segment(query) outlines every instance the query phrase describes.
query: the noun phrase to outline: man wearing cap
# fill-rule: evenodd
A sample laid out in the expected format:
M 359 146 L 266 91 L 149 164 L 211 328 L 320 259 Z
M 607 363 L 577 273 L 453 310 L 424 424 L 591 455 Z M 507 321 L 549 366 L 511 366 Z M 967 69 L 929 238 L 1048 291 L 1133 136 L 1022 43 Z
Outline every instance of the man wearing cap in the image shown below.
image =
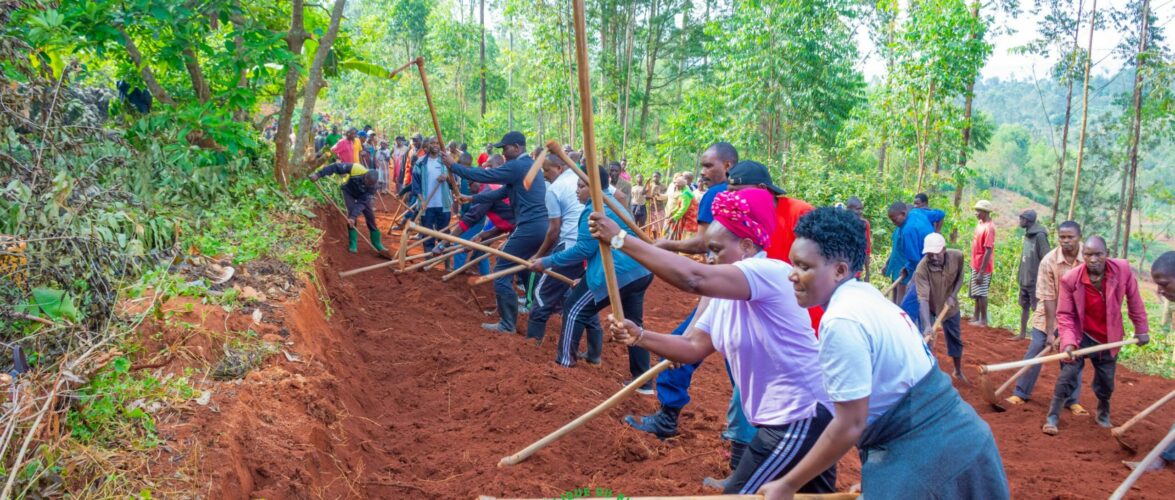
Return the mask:
M 961 339 L 960 316 L 957 295 L 964 281 L 963 253 L 958 250 L 946 248 L 945 238 L 939 233 L 929 233 L 924 239 L 923 251 L 924 257 L 917 267 L 913 277 L 919 308 L 919 316 L 924 338 L 928 338 L 928 344 L 933 348 L 936 333 L 934 329 L 934 324 L 940 314 L 946 315 L 942 321 L 948 352 L 954 364 L 953 376 L 957 379 L 967 381 L 962 371 L 961 357 L 963 350 L 963 344 Z M 948 309 L 943 313 L 944 306 Z
M 712 208 L 713 200 L 718 194 L 727 190 L 727 173 L 738 161 L 738 151 L 728 142 L 716 142 L 706 149 L 701 156 L 701 175 L 710 181 L 711 187 L 703 196 L 699 206 L 697 218 L 698 229 L 695 235 L 683 240 L 658 239 L 654 244 L 659 248 L 673 252 L 692 254 L 705 254 L 707 250 L 706 230 L 714 219 Z M 661 372 L 656 380 L 657 396 L 660 406 L 656 413 L 640 417 L 626 416 L 624 421 L 636 429 L 664 438 L 676 435 L 678 417 L 681 409 L 690 401 L 689 389 L 694 370 L 700 365 L 700 361 L 693 364 L 686 364 Z M 706 300 L 703 296 L 696 308 L 673 330 L 672 335 L 683 335 L 696 317 L 705 309 Z M 689 190 L 688 185 L 682 189 Z
M 377 188 L 378 177 L 375 171 L 370 171 L 363 166 L 355 163 L 336 162 L 321 168 L 310 175 L 312 182 L 320 178 L 334 175 L 343 176 L 345 180 L 341 187 L 347 213 L 348 231 L 348 251 L 356 254 L 359 234 L 356 228 L 358 216 L 363 215 L 370 235 L 371 243 L 378 252 L 386 252 L 382 244 L 381 234 L 377 227 L 373 207 L 373 198 Z
M 545 202 L 546 182 L 534 182 L 528 190 L 522 183 L 534 161 L 526 152 L 525 136 L 520 132 L 511 130 L 493 147 L 500 148 L 507 162 L 500 167 L 488 170 L 456 164 L 447 152 L 442 153 L 442 158 L 453 174 L 471 181 L 503 185 L 492 192 L 479 195 L 486 201 L 508 198 L 515 215 L 515 229 L 502 247 L 502 251 L 523 259 L 528 259 L 534 255 L 543 243 L 548 226 L 547 210 Z M 511 334 L 515 333 L 519 306 L 518 297 L 512 286 L 513 276 L 507 275 L 495 279 L 494 286 L 498 312 L 501 319 L 496 323 L 485 323 L 481 326 L 488 330 Z M 504 259 L 496 259 L 494 273 L 510 267 L 514 264 Z
M 1127 260 L 1108 258 L 1104 238 L 1094 235 L 1085 241 L 1082 249 L 1084 263 L 1065 274 L 1061 281 L 1057 315 L 1060 347 L 1063 353 L 1120 341 L 1125 338 L 1124 319 L 1122 315 L 1123 302 L 1127 305 L 1136 340 L 1140 346 L 1149 342 L 1147 315 L 1136 279 Z M 1096 419 L 1098 426 L 1112 428 L 1110 402 L 1113 391 L 1118 349 L 1110 349 L 1062 361 L 1061 372 L 1057 379 L 1048 415 L 1041 431 L 1048 435 L 1057 435 L 1061 408 L 1073 392 L 1082 366 L 1088 358 L 1095 372 L 1091 387 L 1098 400 Z
M 1019 226 L 1025 230 L 1018 275 L 1019 291 L 1019 304 L 1022 310 L 1021 315 L 1020 331 L 1017 340 L 1023 340 L 1027 338 L 1026 331 L 1029 318 L 1037 304 L 1036 295 L 1036 282 L 1041 261 L 1050 250 L 1047 229 L 1037 223 L 1037 215 L 1034 210 L 1028 209 L 1022 212 L 1019 217 Z
M 987 307 L 989 291 L 994 265 L 994 248 L 996 233 L 994 223 L 990 217 L 994 207 L 989 200 L 979 200 L 974 207 L 978 221 L 973 235 L 970 266 L 972 271 L 970 283 L 969 295 L 975 302 L 975 311 L 974 316 L 970 324 L 977 326 L 987 326 L 989 320 Z

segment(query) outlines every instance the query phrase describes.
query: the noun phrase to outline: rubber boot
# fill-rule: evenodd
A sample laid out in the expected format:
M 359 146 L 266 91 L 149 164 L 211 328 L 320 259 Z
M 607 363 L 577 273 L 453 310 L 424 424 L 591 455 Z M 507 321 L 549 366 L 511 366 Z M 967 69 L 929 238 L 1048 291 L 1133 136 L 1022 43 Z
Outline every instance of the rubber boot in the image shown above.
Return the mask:
M 351 253 L 357 253 L 358 247 L 358 239 L 359 235 L 358 231 L 354 228 L 348 228 L 348 251 Z
M 630 426 L 638 430 L 653 434 L 660 439 L 671 437 L 677 435 L 677 421 L 679 416 L 680 408 L 669 407 L 662 404 L 658 411 L 654 414 L 637 418 L 630 415 L 625 417 L 625 422 Z
M 371 240 L 374 247 L 378 252 L 383 252 L 388 250 L 382 245 L 382 234 L 377 230 L 371 230 L 370 233 Z
M 1110 415 L 1110 400 L 1099 400 L 1096 420 L 1099 426 L 1106 428 L 1111 428 L 1112 426 Z
M 1059 417 L 1064 401 L 1065 400 L 1054 397 L 1051 401 L 1049 412 L 1046 418 L 1045 427 L 1051 426 L 1054 429 L 1059 429 Z M 1054 435 L 1057 433 L 1045 431 L 1045 434 Z

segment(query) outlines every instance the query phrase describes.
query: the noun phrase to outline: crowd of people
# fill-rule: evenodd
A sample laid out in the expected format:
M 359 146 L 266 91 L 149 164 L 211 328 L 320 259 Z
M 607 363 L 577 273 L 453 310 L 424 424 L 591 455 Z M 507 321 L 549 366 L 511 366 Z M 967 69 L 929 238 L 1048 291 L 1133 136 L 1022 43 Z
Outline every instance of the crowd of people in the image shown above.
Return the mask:
M 982 199 L 974 205 L 976 224 L 969 253 L 949 248 L 941 232 L 946 213 L 930 207 L 926 193 L 890 204 L 886 211 L 894 230 L 884 273 L 893 283 L 890 297 L 868 283 L 873 231 L 856 196 L 834 206 L 814 207 L 776 185 L 766 165 L 742 158 L 732 144 L 718 141 L 700 152 L 699 183 L 686 171 L 663 185 L 661 174 L 629 176 L 624 160 L 597 169 L 607 207 L 593 207 L 589 183 L 558 155 L 528 149 L 525 135 L 512 130 L 473 158 L 464 143 L 443 145 L 431 137 L 395 138 L 393 147 L 370 130 L 331 130 L 317 147 L 336 159 L 311 177 L 342 176 L 351 234 L 361 213 L 377 249 L 382 249 L 372 209 L 377 196 L 398 195 L 410 209 L 387 231 L 406 230 L 408 221 L 477 242 L 508 234 L 500 250 L 530 263 L 524 273 L 502 274 L 515 263 L 497 258 L 493 266 L 496 320 L 481 327 L 542 345 L 550 318 L 562 315 L 554 361 L 561 367 L 603 363 L 605 332 L 626 345 L 631 379 L 648 371 L 652 354 L 675 363 L 637 391 L 658 398 L 657 412 L 623 419 L 630 427 L 665 439 L 676 435 L 695 369 L 713 352 L 721 353 L 733 388 L 724 438 L 731 444 L 730 477 L 705 482 L 728 493 L 766 493 L 770 499 L 836 491 L 836 462 L 855 445 L 861 455 L 863 491 L 879 498 L 1009 498 L 1008 485 L 992 431 L 953 387 L 964 382 L 960 290 L 973 301 L 972 325 L 987 325 L 996 236 L 992 203 Z M 1049 233 L 1031 209 L 1018 214 L 1024 240 L 1017 276 L 1022 317 L 1019 338 L 1031 338 L 1025 359 L 1051 348 L 1063 353 L 1124 339 L 1123 303 L 1139 344 L 1148 342 L 1148 327 L 1137 280 L 1124 260 L 1109 258 L 1102 237 L 1084 235 L 1078 222 L 1064 221 L 1055 228 L 1058 247 L 1050 248 Z M 1087 359 L 1095 372 L 1092 387 L 1098 402 L 1095 423 L 1109 428 L 1117 349 L 1063 361 L 1042 430 L 1057 435 L 1062 412 L 1089 414 L 1079 402 L 1081 373 Z M 655 278 L 698 297 L 695 308 L 667 333 L 644 328 L 645 296 Z M 1151 272 L 1162 296 L 1175 299 L 1175 251 L 1156 259 Z M 600 241 L 610 251 L 624 319 L 598 317 L 610 304 Z M 1008 404 L 1030 401 L 1040 367 L 1022 375 Z M 933 351 L 940 325 L 952 365 L 948 374 L 938 368 Z M 667 218 L 662 238 L 644 242 L 625 219 L 651 231 Z M 524 181 L 540 155 L 542 181 Z M 424 251 L 439 254 L 447 249 L 438 242 L 424 241 Z M 566 157 L 579 164 L 583 154 L 565 146 Z M 578 281 L 573 285 L 551 277 L 549 270 Z

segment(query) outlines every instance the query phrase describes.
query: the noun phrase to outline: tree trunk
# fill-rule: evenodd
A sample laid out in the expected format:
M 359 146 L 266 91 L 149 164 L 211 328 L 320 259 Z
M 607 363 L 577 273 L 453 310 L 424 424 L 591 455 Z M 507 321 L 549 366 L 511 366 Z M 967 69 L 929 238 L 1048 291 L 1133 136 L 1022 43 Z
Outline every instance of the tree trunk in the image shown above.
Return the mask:
M 663 27 L 663 22 L 657 21 L 658 12 L 660 5 L 660 0 L 653 0 L 649 17 L 649 34 L 646 46 L 646 79 L 642 101 L 642 106 L 640 122 L 640 138 L 645 139 L 649 112 L 650 96 L 655 70 L 657 54 L 661 44 L 661 34 Z
M 149 66 L 144 62 L 142 56 L 135 43 L 123 26 L 120 25 L 115 27 L 123 37 L 125 47 L 131 60 L 140 71 L 141 76 L 148 88 L 154 98 L 166 104 L 174 105 L 175 101 L 158 82 Z
M 1121 241 L 1123 212 L 1126 210 L 1126 193 L 1130 172 L 1130 163 L 1125 161 L 1120 170 L 1120 183 L 1119 204 L 1116 216 L 1115 227 L 1115 233 L 1111 245 L 1108 249 L 1108 255 L 1114 257 L 1119 257 L 1118 249 Z
M 329 28 L 320 40 L 308 75 L 303 98 L 302 114 L 296 134 L 295 143 L 293 154 L 294 168 L 300 170 L 306 162 L 305 152 L 313 133 L 313 123 L 315 106 L 319 91 L 324 87 L 326 82 L 323 78 L 323 68 L 328 54 L 337 35 L 346 0 L 336 0 L 332 10 Z
M 486 96 L 486 85 L 485 38 L 484 6 L 485 0 L 480 0 L 479 14 L 480 30 L 480 61 L 479 65 L 480 69 L 479 73 L 480 85 L 480 114 L 483 119 L 487 111 Z
M 297 89 L 300 73 L 296 65 L 303 48 L 304 41 L 308 38 L 308 33 L 304 30 L 303 15 L 303 0 L 292 0 L 291 27 L 286 38 L 291 63 L 287 65 L 282 97 L 282 101 L 275 139 L 274 177 L 277 182 L 284 187 L 288 186 L 289 174 L 289 161 L 290 135 L 293 115 L 297 99 Z
M 931 104 L 935 96 L 936 82 L 932 79 L 926 98 L 923 111 L 921 131 L 917 135 L 917 147 L 919 170 L 917 181 L 917 191 L 922 191 L 923 184 L 926 167 L 926 151 L 929 141 L 929 131 Z
M 1125 214 L 1125 223 L 1122 248 L 1122 258 L 1129 259 L 1130 226 L 1134 204 L 1138 163 L 1138 152 L 1140 139 L 1142 112 L 1143 65 L 1145 61 L 1149 31 L 1149 6 L 1150 0 L 1143 0 L 1141 11 L 1139 52 L 1136 58 L 1136 72 L 1134 85 L 1133 98 L 1134 115 L 1132 125 L 1132 137 L 1130 155 L 1129 193 L 1127 199 Z
M 1056 179 L 1056 185 L 1053 202 L 1051 220 L 1055 226 L 1058 216 L 1061 191 L 1063 183 L 1064 166 L 1067 159 L 1067 141 L 1071 119 L 1073 84 L 1073 79 L 1069 77 L 1067 88 L 1065 117 L 1063 127 L 1061 146 L 1061 154 L 1058 160 Z M 1080 0 L 1078 5 L 1076 26 L 1074 30 L 1071 54 L 1075 56 L 1078 46 L 1078 38 L 1080 22 L 1083 6 L 1083 0 Z
M 1097 0 L 1093 0 L 1090 21 L 1089 47 L 1087 51 L 1084 73 L 1082 123 L 1079 136 L 1079 147 L 1075 172 L 1075 176 L 1067 219 L 1072 220 L 1074 216 L 1083 162 L 1083 155 L 1087 128 L 1089 87 L 1090 81 L 1090 71 L 1092 56 L 1092 47 L 1095 29 Z
M 627 145 L 630 99 L 630 84 L 632 69 L 632 53 L 634 42 L 634 38 L 633 34 L 635 22 L 635 1 L 630 4 L 630 12 L 628 25 L 626 29 L 626 48 L 624 61 L 626 69 L 624 84 L 622 91 L 623 100 L 620 115 L 620 121 L 623 127 L 621 148 L 622 154 L 626 151 Z
M 234 2 L 235 11 L 230 17 L 234 32 L 234 40 L 235 54 L 239 64 L 241 64 L 237 84 L 237 89 L 244 89 L 248 87 L 248 72 L 246 68 L 244 40 L 243 34 L 245 30 L 245 20 L 244 16 L 240 14 L 241 8 L 239 0 Z M 250 109 L 239 108 L 233 111 L 234 120 L 239 122 L 247 120 Z
M 967 165 L 972 127 L 973 102 L 975 85 L 975 81 L 978 77 L 978 73 L 973 80 L 968 82 L 965 93 L 964 112 L 963 118 L 964 122 L 959 160 L 959 170 L 957 177 L 964 173 Z M 979 11 L 980 5 L 977 1 L 973 6 L 972 11 L 973 18 L 979 20 Z M 973 41 L 977 35 L 971 32 L 970 37 Z M 956 186 L 956 190 L 960 190 L 963 186 Z M 938 169 L 936 164 L 936 174 Z
M 182 58 L 186 69 L 189 75 L 193 89 L 201 104 L 207 103 L 211 98 L 210 88 L 204 76 L 198 60 L 197 56 L 190 45 L 182 50 Z

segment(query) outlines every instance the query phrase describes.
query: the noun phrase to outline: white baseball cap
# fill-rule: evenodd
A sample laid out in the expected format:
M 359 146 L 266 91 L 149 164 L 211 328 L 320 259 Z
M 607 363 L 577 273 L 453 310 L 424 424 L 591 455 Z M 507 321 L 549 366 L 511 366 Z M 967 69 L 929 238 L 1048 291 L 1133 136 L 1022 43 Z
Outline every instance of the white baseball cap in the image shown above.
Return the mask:
M 929 233 L 924 239 L 923 254 L 942 252 L 946 246 L 945 238 L 939 233 Z

